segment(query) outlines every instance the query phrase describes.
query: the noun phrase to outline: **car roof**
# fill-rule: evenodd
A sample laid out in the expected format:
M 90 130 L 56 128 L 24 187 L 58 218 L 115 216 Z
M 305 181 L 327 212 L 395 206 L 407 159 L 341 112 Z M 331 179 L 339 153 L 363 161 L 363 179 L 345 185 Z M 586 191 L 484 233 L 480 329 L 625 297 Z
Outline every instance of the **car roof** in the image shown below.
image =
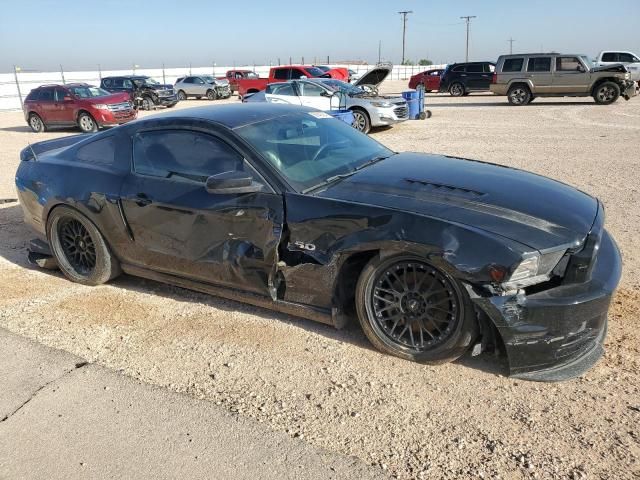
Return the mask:
M 164 120 L 173 118 L 178 119 L 200 119 L 215 122 L 223 125 L 231 129 L 251 124 L 284 116 L 294 113 L 307 112 L 315 111 L 315 109 L 293 105 L 262 103 L 244 103 L 240 104 L 230 104 L 198 107 L 168 112 L 153 116 L 136 123 L 142 123 L 162 118 Z

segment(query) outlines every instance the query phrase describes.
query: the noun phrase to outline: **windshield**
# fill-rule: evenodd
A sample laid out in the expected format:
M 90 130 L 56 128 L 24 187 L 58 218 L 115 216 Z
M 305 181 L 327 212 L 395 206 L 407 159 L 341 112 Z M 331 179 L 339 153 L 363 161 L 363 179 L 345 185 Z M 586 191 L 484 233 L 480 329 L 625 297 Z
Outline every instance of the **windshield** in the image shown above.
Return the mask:
M 209 75 L 205 75 L 201 77 L 205 82 L 210 83 L 214 83 L 215 79 L 216 80 L 213 76 Z
M 308 73 L 310 77 L 317 77 L 321 76 L 325 74 L 321 69 L 314 67 L 309 67 L 305 68 L 305 69 L 307 73 Z
M 595 62 L 586 55 L 581 55 L 580 57 L 583 61 L 587 67 L 587 68 L 591 68 L 594 64 Z
M 392 155 L 392 151 L 342 121 L 333 118 L 324 112 L 311 111 L 294 113 L 277 118 L 239 127 L 234 131 L 253 146 L 282 176 L 297 192 L 303 192 L 321 185 L 337 175 L 349 174 L 369 161 Z
M 323 71 L 324 72 L 328 72 L 331 68 L 327 66 L 317 66 L 315 67 Z
M 79 98 L 94 98 L 106 96 L 111 95 L 111 93 L 98 87 L 92 86 L 83 86 L 81 87 L 69 87 L 70 92 L 75 96 Z
M 319 82 L 335 91 L 339 91 L 344 92 L 350 95 L 360 95 L 366 92 L 361 88 L 345 82 L 339 80 L 331 79 L 327 79 L 325 80 L 319 80 Z
M 160 85 L 160 83 L 152 78 L 150 77 L 141 77 L 139 78 L 134 78 L 133 81 L 137 86 L 148 85 Z

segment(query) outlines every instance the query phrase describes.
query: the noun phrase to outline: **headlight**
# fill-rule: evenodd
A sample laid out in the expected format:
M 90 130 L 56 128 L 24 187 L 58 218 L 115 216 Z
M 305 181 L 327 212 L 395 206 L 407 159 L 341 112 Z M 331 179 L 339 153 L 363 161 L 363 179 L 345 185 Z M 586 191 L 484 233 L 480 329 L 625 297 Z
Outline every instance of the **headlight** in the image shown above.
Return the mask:
M 503 288 L 510 290 L 521 288 L 543 282 L 549 280 L 554 269 L 560 262 L 567 251 L 563 249 L 558 251 L 546 253 L 542 255 L 536 254 L 524 258 L 516 267 L 506 281 L 502 284 Z
M 391 103 L 387 102 L 379 102 L 375 101 L 370 103 L 372 104 L 371 105 L 382 108 L 388 108 L 393 106 Z
M 94 107 L 94 108 L 102 110 L 108 110 L 108 106 L 105 104 L 96 104 L 92 106 Z

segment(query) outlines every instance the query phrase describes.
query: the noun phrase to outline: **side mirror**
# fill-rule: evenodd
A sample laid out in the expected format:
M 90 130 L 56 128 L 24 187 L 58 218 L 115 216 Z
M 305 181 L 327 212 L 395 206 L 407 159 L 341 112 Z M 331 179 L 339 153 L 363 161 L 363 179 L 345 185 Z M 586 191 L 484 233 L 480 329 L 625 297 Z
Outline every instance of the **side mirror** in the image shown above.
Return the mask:
M 335 92 L 329 92 L 325 90 L 323 90 L 320 95 L 326 97 L 330 97 L 334 96 Z
M 262 190 L 262 184 L 254 180 L 248 173 L 240 171 L 228 171 L 207 178 L 205 187 L 207 192 L 211 194 L 233 194 L 254 193 Z

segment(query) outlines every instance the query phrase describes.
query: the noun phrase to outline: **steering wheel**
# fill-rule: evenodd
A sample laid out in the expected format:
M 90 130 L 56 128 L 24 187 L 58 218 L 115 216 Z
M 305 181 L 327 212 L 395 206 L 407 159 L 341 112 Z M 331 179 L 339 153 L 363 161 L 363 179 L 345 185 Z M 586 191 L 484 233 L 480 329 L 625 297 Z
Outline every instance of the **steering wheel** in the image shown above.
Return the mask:
M 330 149 L 335 148 L 335 145 L 330 143 L 325 143 L 327 144 L 322 145 L 316 152 L 314 156 L 312 157 L 311 161 L 315 161 L 320 158 L 321 158 L 323 154 L 330 150 Z

